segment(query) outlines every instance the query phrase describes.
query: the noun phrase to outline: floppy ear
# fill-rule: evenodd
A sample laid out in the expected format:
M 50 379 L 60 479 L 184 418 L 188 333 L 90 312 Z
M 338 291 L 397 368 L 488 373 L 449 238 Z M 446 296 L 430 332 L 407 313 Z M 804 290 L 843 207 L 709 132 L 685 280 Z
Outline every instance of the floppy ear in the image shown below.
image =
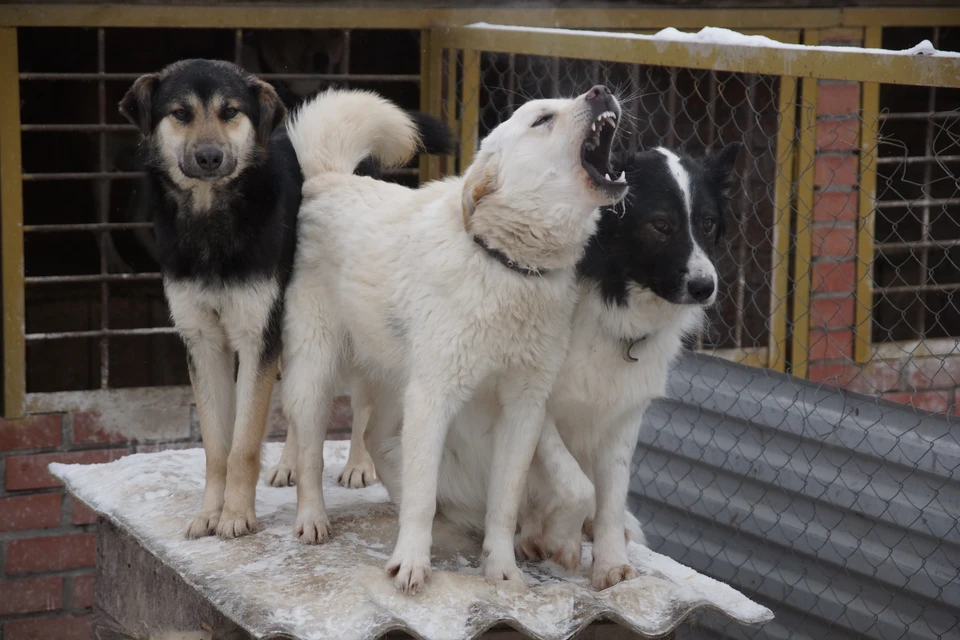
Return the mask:
M 159 82 L 159 76 L 155 74 L 146 74 L 136 80 L 119 104 L 119 112 L 133 124 L 138 127 L 144 136 L 149 135 L 153 126 L 151 114 L 152 110 L 152 99 Z
M 710 157 L 708 161 L 708 168 L 710 177 L 723 193 L 728 191 L 732 184 L 734 170 L 740 150 L 744 146 L 739 142 L 734 142 L 725 146 L 720 152 L 715 155 Z
M 462 194 L 462 214 L 465 229 L 470 232 L 473 215 L 483 199 L 496 191 L 498 187 L 498 170 L 495 155 L 481 152 L 470 165 L 465 177 Z
M 257 134 L 260 144 L 265 146 L 274 130 L 282 123 L 287 114 L 287 109 L 272 85 L 254 76 L 251 80 L 251 85 L 256 94 L 259 106 L 259 121 L 257 125 Z

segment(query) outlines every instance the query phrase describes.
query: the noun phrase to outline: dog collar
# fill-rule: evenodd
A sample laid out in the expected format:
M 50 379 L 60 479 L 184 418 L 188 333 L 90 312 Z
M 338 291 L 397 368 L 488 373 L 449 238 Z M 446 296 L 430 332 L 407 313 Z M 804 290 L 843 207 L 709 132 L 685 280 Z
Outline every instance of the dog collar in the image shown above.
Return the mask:
M 631 363 L 637 363 L 639 360 L 631 355 L 631 351 L 633 347 L 649 338 L 651 334 L 647 334 L 633 339 L 622 338 L 621 342 L 623 346 L 623 357 L 626 362 Z
M 485 251 L 489 255 L 511 270 L 524 276 L 541 276 L 548 272 L 544 270 L 534 269 L 522 266 L 512 260 L 500 250 L 491 247 L 479 236 L 473 235 L 473 241 Z

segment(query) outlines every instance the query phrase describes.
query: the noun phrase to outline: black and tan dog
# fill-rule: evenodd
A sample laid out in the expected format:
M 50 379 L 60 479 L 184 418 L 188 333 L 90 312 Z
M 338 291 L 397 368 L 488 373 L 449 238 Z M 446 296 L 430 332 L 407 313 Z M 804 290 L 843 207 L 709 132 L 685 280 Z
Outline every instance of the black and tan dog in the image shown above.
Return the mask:
M 140 149 L 146 174 L 142 187 L 143 204 L 154 222 L 165 291 L 176 328 L 185 342 L 206 456 L 206 483 L 201 511 L 190 522 L 185 533 L 190 539 L 215 533 L 227 539 L 256 531 L 255 494 L 270 397 L 278 372 L 285 290 L 290 279 L 296 244 L 296 225 L 303 179 L 294 149 L 281 126 L 287 111 L 273 87 L 229 62 L 187 59 L 137 79 L 120 104 L 120 112 L 140 128 L 145 140 Z M 428 151 L 444 150 L 449 144 L 448 130 L 427 115 L 416 114 Z M 235 357 L 240 363 L 235 376 Z

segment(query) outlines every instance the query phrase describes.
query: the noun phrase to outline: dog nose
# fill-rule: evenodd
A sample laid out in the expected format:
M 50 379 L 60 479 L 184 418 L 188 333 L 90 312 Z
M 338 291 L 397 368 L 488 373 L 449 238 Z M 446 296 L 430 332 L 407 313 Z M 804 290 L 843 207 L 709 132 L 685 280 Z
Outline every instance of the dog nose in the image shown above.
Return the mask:
M 698 302 L 702 302 L 710 298 L 714 292 L 714 283 L 712 278 L 706 277 L 695 278 L 688 281 L 687 286 L 688 292 L 692 298 Z
M 586 94 L 586 100 L 593 100 L 599 97 L 604 97 L 608 95 L 613 95 L 610 89 L 603 85 L 594 85 Z
M 212 145 L 203 145 L 198 147 L 195 153 L 195 158 L 198 165 L 201 169 L 209 171 L 219 168 L 223 160 L 223 153 L 221 149 Z

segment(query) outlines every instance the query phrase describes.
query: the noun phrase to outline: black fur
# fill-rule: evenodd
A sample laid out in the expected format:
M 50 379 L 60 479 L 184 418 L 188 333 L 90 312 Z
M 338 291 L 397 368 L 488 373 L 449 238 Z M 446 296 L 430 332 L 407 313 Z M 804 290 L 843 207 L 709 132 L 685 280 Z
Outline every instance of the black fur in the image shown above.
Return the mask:
M 693 236 L 708 255 L 720 244 L 725 232 L 724 219 L 730 206 L 729 190 L 738 153 L 742 145 L 733 142 L 718 153 L 699 160 L 679 154 L 682 164 L 690 176 L 692 214 L 688 220 L 681 191 L 671 173 L 665 155 L 654 150 L 617 157 L 614 161 L 615 172 L 625 171 L 630 190 L 624 203 L 603 210 L 596 235 L 592 238 L 578 267 L 579 277 L 596 283 L 608 304 L 627 305 L 628 284 L 634 283 L 673 303 L 683 299 L 684 277 L 689 259 L 695 248 L 690 234 L 690 221 L 693 226 Z M 709 231 L 705 226 L 707 220 L 715 220 L 715 228 Z
M 277 280 L 280 292 L 263 335 L 262 364 L 273 362 L 279 354 L 284 291 L 291 276 L 296 243 L 296 229 L 303 179 L 294 149 L 284 131 L 276 131 L 286 111 L 265 84 L 230 63 L 201 60 L 180 61 L 160 73 L 139 79 L 120 105 L 121 112 L 142 129 L 148 141 L 141 147 L 145 173 L 141 194 L 155 224 L 156 241 L 165 280 L 191 280 L 212 288 L 239 284 L 262 278 Z M 169 112 L 171 105 L 194 96 L 205 104 L 216 92 L 238 102 L 240 111 L 257 126 L 258 134 L 249 165 L 234 177 L 216 184 L 211 208 L 196 213 L 189 191 L 183 190 L 170 175 L 172 171 L 152 141 L 157 125 Z

